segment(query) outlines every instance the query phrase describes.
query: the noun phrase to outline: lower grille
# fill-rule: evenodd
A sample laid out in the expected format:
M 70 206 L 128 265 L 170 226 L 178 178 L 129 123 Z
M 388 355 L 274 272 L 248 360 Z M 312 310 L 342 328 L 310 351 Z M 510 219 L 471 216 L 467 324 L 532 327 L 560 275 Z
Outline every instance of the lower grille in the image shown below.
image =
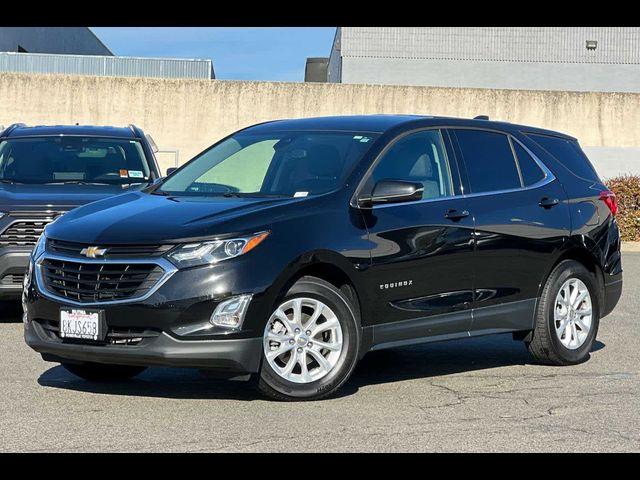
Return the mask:
M 164 269 L 156 264 L 120 263 L 87 263 L 54 259 L 44 259 L 41 266 L 46 289 L 60 297 L 83 303 L 88 303 L 134 299 L 143 296 L 149 292 L 165 274 Z
M 156 329 L 142 328 L 109 327 L 103 343 L 108 345 L 129 346 L 134 346 L 139 344 L 147 339 L 157 338 L 162 332 Z M 56 340 L 63 341 L 59 334 L 59 322 L 48 320 L 35 320 L 50 338 Z M 81 340 L 65 339 L 64 342 L 89 343 L 94 343 Z
M 24 274 L 8 274 L 3 277 L 0 281 L 0 285 L 7 286 L 14 286 L 19 285 L 19 286 L 23 285 L 24 278 Z

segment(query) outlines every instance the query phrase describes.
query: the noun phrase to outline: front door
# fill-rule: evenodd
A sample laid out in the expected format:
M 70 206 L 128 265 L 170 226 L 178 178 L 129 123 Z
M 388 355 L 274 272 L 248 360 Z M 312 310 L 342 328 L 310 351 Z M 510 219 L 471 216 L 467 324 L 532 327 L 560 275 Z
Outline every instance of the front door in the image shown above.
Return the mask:
M 466 199 L 461 196 L 459 173 L 445 133 L 437 129 L 428 129 L 408 134 L 395 141 L 382 156 L 366 181 L 366 189 L 371 189 L 380 180 L 400 180 L 422 183 L 424 190 L 422 200 L 376 206 L 363 212 L 371 243 L 371 264 L 367 285 L 373 299 L 374 344 L 401 344 L 426 337 L 455 334 L 467 331 L 470 325 L 473 282 L 473 274 L 470 266 L 473 253 L 473 223 Z

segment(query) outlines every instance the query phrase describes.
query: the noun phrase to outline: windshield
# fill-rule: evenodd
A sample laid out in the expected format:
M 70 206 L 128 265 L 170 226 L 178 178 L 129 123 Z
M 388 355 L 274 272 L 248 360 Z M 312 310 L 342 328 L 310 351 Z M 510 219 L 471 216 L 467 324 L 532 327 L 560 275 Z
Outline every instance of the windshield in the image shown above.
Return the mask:
M 349 132 L 274 132 L 266 134 L 253 134 L 249 132 L 240 132 L 204 152 L 162 183 L 156 192 L 177 195 L 207 195 L 292 196 L 301 197 L 328 192 L 339 187 L 355 164 L 371 146 L 377 135 Z
M 62 136 L 60 137 L 36 137 L 7 139 L 0 142 L 0 182 L 7 183 L 42 184 L 71 183 L 93 183 L 117 185 L 149 182 L 151 173 L 140 142 L 132 140 L 92 137 Z

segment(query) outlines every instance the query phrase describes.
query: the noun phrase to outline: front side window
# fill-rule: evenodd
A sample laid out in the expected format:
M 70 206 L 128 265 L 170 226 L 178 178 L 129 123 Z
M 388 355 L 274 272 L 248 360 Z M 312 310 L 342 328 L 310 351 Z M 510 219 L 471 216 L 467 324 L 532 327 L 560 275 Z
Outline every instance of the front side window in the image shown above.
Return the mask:
M 481 130 L 465 129 L 454 130 L 467 170 L 470 185 L 471 193 L 479 193 L 522 188 L 520 178 L 509 140 L 505 134 Z
M 90 137 L 66 136 L 48 137 L 11 138 L 0 141 L 0 179 L 9 182 L 29 184 L 51 184 L 85 182 L 117 185 L 148 182 L 151 178 L 151 171 L 140 142 L 132 140 Z
M 408 135 L 397 141 L 387 152 L 373 170 L 371 183 L 374 184 L 382 180 L 397 180 L 421 183 L 424 188 L 422 200 L 453 196 L 453 192 L 450 169 L 440 130 L 428 130 Z
M 378 135 L 353 132 L 306 132 L 302 131 L 294 132 L 253 133 L 245 131 L 232 136 L 202 153 L 164 182 L 157 190 L 175 195 L 204 195 L 289 196 L 303 197 L 329 192 L 341 186 L 352 168 L 372 145 Z

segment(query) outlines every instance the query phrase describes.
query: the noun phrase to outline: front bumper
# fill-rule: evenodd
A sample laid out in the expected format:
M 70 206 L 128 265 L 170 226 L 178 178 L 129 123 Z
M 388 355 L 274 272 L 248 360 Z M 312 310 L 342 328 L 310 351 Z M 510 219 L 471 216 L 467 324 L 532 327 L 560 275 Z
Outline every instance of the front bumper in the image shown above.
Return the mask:
M 7 279 L 16 276 L 20 278 L 24 275 L 28 266 L 31 253 L 31 248 L 17 247 L 0 248 L 0 300 L 12 300 L 20 298 L 22 291 L 22 283 L 3 283 L 3 279 Z
M 58 362 L 92 362 L 125 365 L 210 368 L 237 373 L 254 373 L 259 371 L 262 345 L 261 338 L 197 341 L 176 339 L 164 333 L 148 342 L 144 342 L 139 345 L 120 346 L 116 345 L 97 345 L 65 343 L 61 340 L 55 340 L 35 322 L 26 322 L 24 328 L 24 336 L 27 344 L 42 355 L 44 360 Z
M 268 281 L 256 275 L 249 275 L 241 262 L 235 262 L 234 268 L 225 265 L 177 271 L 149 297 L 119 304 L 75 304 L 43 294 L 37 275 L 33 276 L 25 291 L 25 342 L 42 355 L 45 360 L 107 363 L 129 365 L 209 368 L 240 373 L 253 373 L 258 371 L 262 356 L 262 336 L 264 324 L 270 313 L 272 299 L 264 292 Z M 96 309 L 104 310 L 108 339 L 102 344 L 97 344 L 63 341 L 57 334 L 61 307 Z M 243 294 L 253 294 L 241 330 L 230 330 L 210 324 L 211 314 L 220 303 L 230 297 Z M 137 336 L 130 332 L 143 332 L 147 337 L 132 344 L 122 344 L 114 339 L 119 335 Z

